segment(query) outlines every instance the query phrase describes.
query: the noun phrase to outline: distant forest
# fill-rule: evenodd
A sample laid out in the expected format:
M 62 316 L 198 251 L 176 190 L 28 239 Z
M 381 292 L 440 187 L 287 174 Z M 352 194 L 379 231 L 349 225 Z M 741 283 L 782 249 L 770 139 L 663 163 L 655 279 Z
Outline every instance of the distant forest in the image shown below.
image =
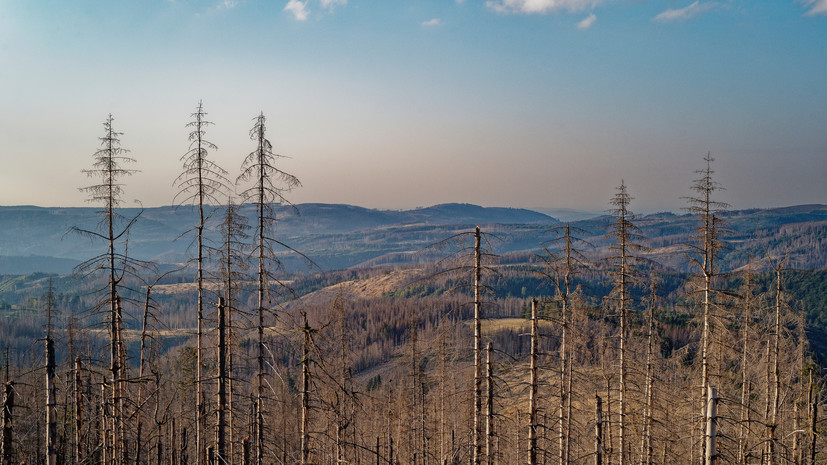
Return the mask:
M 124 147 L 111 115 L 105 120 L 84 190 L 98 207 L 94 222 L 71 225 L 71 233 L 89 242 L 89 256 L 77 261 L 71 274 L 33 273 L 0 276 L 0 344 L 3 382 L 0 464 L 399 464 L 425 465 L 486 464 L 808 464 L 827 463 L 824 439 L 824 362 L 827 358 L 827 222 L 805 216 L 779 225 L 760 212 L 732 212 L 719 200 L 711 156 L 706 155 L 687 192 L 687 215 L 635 216 L 630 188 L 621 182 L 609 200 L 607 216 L 568 225 L 517 212 L 537 223 L 469 225 L 464 220 L 377 227 L 367 225 L 339 233 L 350 242 L 337 251 L 351 256 L 319 266 L 312 252 L 344 243 L 332 233 L 307 242 L 281 234 L 280 222 L 293 207 L 288 197 L 300 180 L 283 170 L 268 138 L 264 114 L 257 115 L 249 132 L 251 152 L 240 161 L 240 176 L 233 176 L 211 161 L 207 114 L 199 103 L 187 127 L 175 202 L 187 208 L 186 260 L 160 262 L 132 253 L 141 247 L 142 210 L 121 208 L 134 160 Z

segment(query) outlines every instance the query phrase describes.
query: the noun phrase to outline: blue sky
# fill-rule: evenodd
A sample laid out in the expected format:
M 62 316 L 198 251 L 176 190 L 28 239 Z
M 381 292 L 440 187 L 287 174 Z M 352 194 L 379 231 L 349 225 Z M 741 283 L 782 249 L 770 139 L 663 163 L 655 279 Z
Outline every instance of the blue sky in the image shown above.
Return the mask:
M 141 172 L 126 181 L 126 202 L 138 199 L 145 205 L 171 204 L 186 140 L 185 123 L 200 99 L 214 124 L 207 137 L 220 147 L 212 158 L 234 175 L 252 144 L 246 136 L 253 116 L 263 111 L 268 118 L 269 136 L 278 152 L 289 156 L 283 167 L 300 178 L 304 186 L 289 195 L 296 202 L 349 203 L 378 208 L 405 208 L 447 202 L 467 202 L 493 206 L 602 209 L 622 178 L 630 187 L 636 211 L 678 210 L 704 155 L 711 150 L 724 200 L 739 208 L 827 202 L 827 0 L 705 1 L 569 0 L 371 0 L 244 0 L 46 1 L 0 0 L 0 205 L 84 205 L 84 195 L 76 189 L 89 183 L 80 170 L 89 167 L 106 114 L 112 113 L 124 147 L 130 149 Z

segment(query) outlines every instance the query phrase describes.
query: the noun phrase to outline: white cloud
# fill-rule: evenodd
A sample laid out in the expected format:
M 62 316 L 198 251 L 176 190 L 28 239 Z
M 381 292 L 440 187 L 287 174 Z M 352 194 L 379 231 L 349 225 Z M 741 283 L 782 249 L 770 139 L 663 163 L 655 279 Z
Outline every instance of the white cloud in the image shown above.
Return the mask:
M 427 27 L 433 27 L 442 25 L 442 21 L 441 20 L 437 18 L 433 18 L 433 19 L 426 21 L 422 22 L 421 25 Z
M 217 12 L 225 10 L 230 10 L 238 5 L 238 0 L 223 0 L 208 10 L 210 12 Z
M 307 19 L 309 12 L 306 7 L 308 0 L 303 2 L 299 0 L 289 0 L 285 7 L 284 6 L 284 11 L 287 11 L 293 14 L 296 20 L 303 21 Z
M 589 28 L 592 26 L 596 19 L 596 15 L 592 12 L 591 14 L 579 22 L 578 21 L 577 27 L 580 29 L 584 30 Z
M 332 9 L 336 6 L 339 5 L 345 5 L 347 4 L 347 0 L 321 0 L 321 5 L 323 8 Z
M 667 9 L 653 18 L 654 21 L 665 22 L 691 19 L 696 16 L 717 6 L 717 3 L 701 3 L 697 0 L 684 8 L 676 9 Z
M 811 16 L 816 15 L 827 15 L 827 0 L 804 0 L 804 3 L 809 9 L 805 15 Z
M 605 0 L 487 0 L 486 6 L 498 12 L 505 13 L 542 14 L 559 11 L 574 12 L 580 12 L 594 7 L 603 2 Z

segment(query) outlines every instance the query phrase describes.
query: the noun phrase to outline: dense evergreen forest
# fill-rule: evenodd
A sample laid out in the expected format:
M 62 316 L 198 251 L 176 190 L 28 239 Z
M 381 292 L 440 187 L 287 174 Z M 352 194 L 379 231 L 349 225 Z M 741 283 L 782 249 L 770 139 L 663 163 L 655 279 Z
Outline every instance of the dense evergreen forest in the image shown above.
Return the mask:
M 131 228 L 143 219 L 119 207 L 133 160 L 122 147 L 110 115 L 88 173 L 94 184 L 83 188 L 100 208 L 99 223 L 75 225 L 74 231 L 101 249 L 67 276 L 42 273 L 0 279 L 3 399 L 1 464 L 422 464 L 797 464 L 825 463 L 823 430 L 823 363 L 827 357 L 827 269 L 797 269 L 778 244 L 763 244 L 763 256 L 735 256 L 727 241 L 751 240 L 729 233 L 726 204 L 719 201 L 711 156 L 705 157 L 686 195 L 695 233 L 680 245 L 667 236 L 644 237 L 638 226 L 629 189 L 622 181 L 608 201 L 612 214 L 588 223 L 599 232 L 565 225 L 550 226 L 540 253 L 498 253 L 497 226 L 460 229 L 412 255 L 409 265 L 381 264 L 321 272 L 310 257 L 279 237 L 278 217 L 299 179 L 283 171 L 266 135 L 265 115 L 257 116 L 250 132 L 251 152 L 241 162 L 241 175 L 235 178 L 207 157 L 216 147 L 205 138 L 210 124 L 200 103 L 193 115 L 175 201 L 198 212 L 189 231 L 191 261 L 178 265 L 161 265 L 130 256 Z M 304 271 L 285 269 L 285 259 L 305 262 Z M 600 244 L 583 240 L 600 232 Z M 252 220 L 239 209 L 255 210 Z

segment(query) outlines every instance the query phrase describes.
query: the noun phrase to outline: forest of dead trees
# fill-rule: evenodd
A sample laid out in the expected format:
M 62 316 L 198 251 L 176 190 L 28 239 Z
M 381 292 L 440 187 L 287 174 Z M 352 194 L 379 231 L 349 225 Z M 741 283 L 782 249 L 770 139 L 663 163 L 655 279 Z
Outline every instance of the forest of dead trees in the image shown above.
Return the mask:
M 197 326 L 180 339 L 163 323 L 165 308 L 153 294 L 154 286 L 182 269 L 164 270 L 128 255 L 129 229 L 139 218 L 122 217 L 118 210 L 132 162 L 109 116 L 88 174 L 93 183 L 84 189 L 101 211 L 98 225 L 77 225 L 73 231 L 99 243 L 101 252 L 75 269 L 88 285 L 71 309 L 59 307 L 67 300 L 50 290 L 39 300 L 47 321 L 41 337 L 26 355 L 4 353 L 1 464 L 14 464 L 198 464 L 548 464 L 720 464 L 813 465 L 827 462 L 821 428 L 823 372 L 810 353 L 801 310 L 784 288 L 789 266 L 784 257 L 759 257 L 773 265 L 770 274 L 752 269 L 721 270 L 717 261 L 726 251 L 726 230 L 710 155 L 692 183 L 687 210 L 697 218 L 696 236 L 679 251 L 693 264 L 693 275 L 675 286 L 660 265 L 647 258 L 646 241 L 637 231 L 628 187 L 622 182 L 609 202 L 611 213 L 606 226 L 611 245 L 598 250 L 579 238 L 583 232 L 567 226 L 554 229 L 531 266 L 515 267 L 497 263 L 495 239 L 478 227 L 434 245 L 427 253 L 441 258 L 429 266 L 354 271 L 318 278 L 327 298 L 303 299 L 292 290 L 300 276 L 286 274 L 279 258 L 291 253 L 304 257 L 313 276 L 312 261 L 280 240 L 273 205 L 290 204 L 287 195 L 300 181 L 279 168 L 279 159 L 267 137 L 264 114 L 254 118 L 250 149 L 235 180 L 207 156 L 218 148 L 205 138 L 210 124 L 200 103 L 192 116 L 175 202 L 201 212 L 190 232 L 192 258 L 184 271 L 195 278 L 184 307 Z M 339 283 L 391 274 L 403 276 L 398 290 L 377 296 L 349 295 Z M 523 289 L 520 296 L 497 296 L 497 282 L 540 277 L 543 289 Z M 238 203 L 256 206 L 255 224 L 238 214 Z M 205 240 L 206 230 L 221 231 L 219 242 Z M 204 206 L 227 205 L 211 218 Z

